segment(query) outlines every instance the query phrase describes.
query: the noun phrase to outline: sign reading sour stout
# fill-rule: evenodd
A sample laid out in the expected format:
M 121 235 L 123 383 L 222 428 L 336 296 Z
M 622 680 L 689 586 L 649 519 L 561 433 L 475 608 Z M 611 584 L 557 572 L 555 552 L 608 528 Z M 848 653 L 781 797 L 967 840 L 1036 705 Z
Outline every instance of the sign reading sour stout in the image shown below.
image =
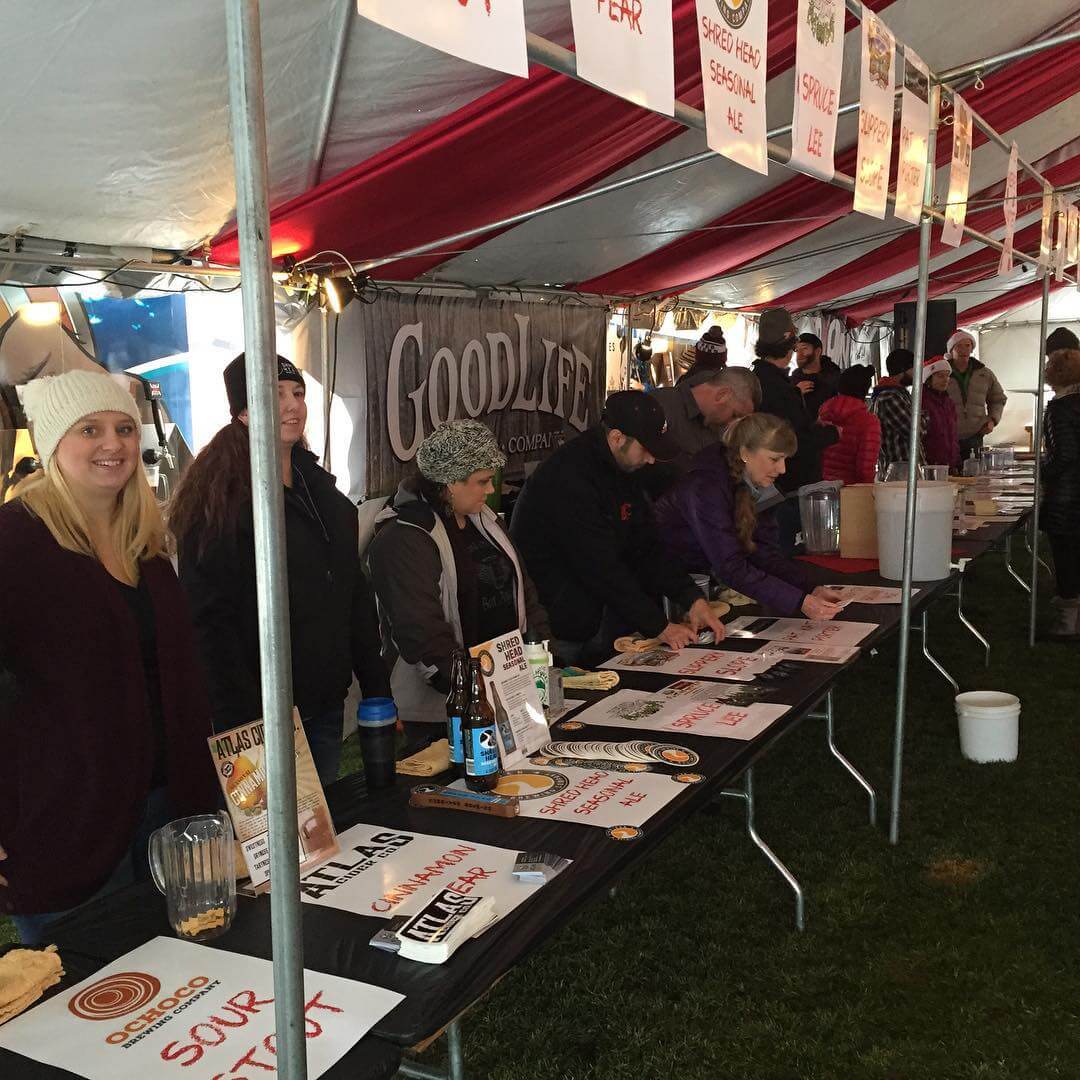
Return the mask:
M 508 471 L 520 472 L 525 462 L 538 459 L 599 420 L 605 381 L 606 314 L 604 309 L 558 304 L 524 303 L 423 296 L 382 298 L 374 305 L 351 305 L 343 319 L 337 392 L 348 396 L 350 354 L 362 356 L 367 423 L 367 494 L 389 493 L 415 469 L 413 462 L 421 442 L 437 425 L 450 419 L 475 418 L 491 427 L 508 459 Z

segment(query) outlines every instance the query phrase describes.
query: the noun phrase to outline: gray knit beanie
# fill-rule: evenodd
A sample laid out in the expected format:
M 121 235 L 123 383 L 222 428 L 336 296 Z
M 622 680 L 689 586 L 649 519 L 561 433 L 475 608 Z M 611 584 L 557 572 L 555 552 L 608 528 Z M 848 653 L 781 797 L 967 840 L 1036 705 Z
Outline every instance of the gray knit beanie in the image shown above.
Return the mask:
M 467 479 L 473 472 L 484 469 L 498 469 L 505 465 L 506 459 L 489 428 L 475 420 L 466 419 L 450 421 L 440 425 L 423 441 L 416 455 L 417 465 L 421 474 L 432 483 L 447 484 Z

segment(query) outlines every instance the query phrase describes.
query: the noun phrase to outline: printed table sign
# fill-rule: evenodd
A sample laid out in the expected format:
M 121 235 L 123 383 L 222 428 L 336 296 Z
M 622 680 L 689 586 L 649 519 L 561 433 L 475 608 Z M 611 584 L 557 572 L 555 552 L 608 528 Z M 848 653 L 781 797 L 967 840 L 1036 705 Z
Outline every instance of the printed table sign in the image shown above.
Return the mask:
M 858 656 L 860 650 L 856 647 L 845 647 L 822 645 L 801 644 L 786 642 L 771 642 L 762 649 L 763 654 L 774 657 L 779 661 L 791 660 L 805 662 L 844 664 Z
M 845 604 L 892 605 L 901 603 L 902 593 L 901 588 L 854 585 L 830 585 L 826 587 L 838 594 L 838 601 Z M 913 597 L 919 592 L 919 588 L 912 588 Z
M 758 652 L 748 653 L 690 647 L 677 651 L 658 647 L 644 652 L 620 654 L 598 666 L 603 669 L 620 669 L 659 673 L 688 677 L 697 677 L 752 682 L 757 675 L 771 668 L 776 662 Z
M 582 768 L 570 766 L 538 765 L 505 771 L 493 793 L 518 799 L 520 816 L 552 821 L 573 822 L 609 829 L 621 826 L 638 827 L 689 786 L 703 779 L 699 773 L 614 772 L 599 768 Z M 455 782 L 453 788 L 465 788 L 464 780 Z
M 865 7 L 862 16 L 862 54 L 858 144 L 854 199 L 854 210 L 883 219 L 887 204 L 893 124 L 894 96 L 895 38 L 882 21 Z
M 764 618 L 752 616 L 742 616 L 725 625 L 729 635 L 815 645 L 850 646 L 857 645 L 877 628 L 879 624 L 848 621 L 807 620 L 791 618 Z
M 905 45 L 904 54 L 904 81 L 902 94 L 901 125 L 895 207 L 896 216 L 913 224 L 919 223 L 922 212 L 927 164 L 930 120 L 928 68 L 912 50 Z
M 247 1078 L 276 1072 L 273 965 L 268 961 L 160 936 L 109 965 L 81 983 L 0 1027 L 0 1047 L 92 1080 L 154 1080 L 167 1077 Z M 325 1072 L 405 997 L 384 988 L 304 969 L 305 1030 L 308 1074 L 312 1080 Z
M 493 899 L 498 919 L 530 897 L 540 885 L 518 881 L 512 874 L 517 851 L 433 835 L 419 834 L 377 825 L 357 824 L 340 835 L 341 854 L 300 878 L 301 900 L 365 915 L 387 918 L 418 912 L 437 894 L 447 888 L 461 894 L 487 896 Z
M 746 706 L 735 705 L 724 698 L 722 686 L 688 680 L 676 685 L 680 688 L 674 695 L 663 691 L 655 693 L 623 689 L 591 706 L 578 716 L 587 725 L 638 728 L 674 733 L 749 740 L 753 738 L 790 710 L 788 705 L 755 702 Z
M 842 70 L 845 21 L 845 0 L 798 0 L 796 51 L 796 71 L 791 158 L 790 167 L 827 181 L 834 177 L 834 151 Z

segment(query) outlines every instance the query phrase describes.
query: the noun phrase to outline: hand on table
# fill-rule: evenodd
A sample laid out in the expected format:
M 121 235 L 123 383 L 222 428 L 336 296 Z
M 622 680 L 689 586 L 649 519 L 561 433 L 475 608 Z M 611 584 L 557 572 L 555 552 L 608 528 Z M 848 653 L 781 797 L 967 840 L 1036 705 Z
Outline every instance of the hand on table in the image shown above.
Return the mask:
M 657 636 L 660 641 L 669 648 L 676 651 L 688 645 L 696 639 L 696 634 L 688 625 L 682 624 L 668 623 L 665 627 Z
M 801 606 L 801 610 L 808 619 L 815 620 L 831 620 L 843 609 L 842 605 L 828 600 L 815 594 L 819 590 L 815 589 L 814 593 L 806 596 Z
M 721 642 L 725 636 L 725 629 L 723 624 L 716 616 L 708 602 L 704 599 L 699 599 L 689 608 L 688 617 L 690 628 L 696 633 L 706 629 L 711 630 L 715 636 L 715 642 Z
M 826 600 L 831 603 L 840 603 L 841 590 L 834 586 L 826 586 L 822 585 L 814 588 L 811 595 L 820 599 Z

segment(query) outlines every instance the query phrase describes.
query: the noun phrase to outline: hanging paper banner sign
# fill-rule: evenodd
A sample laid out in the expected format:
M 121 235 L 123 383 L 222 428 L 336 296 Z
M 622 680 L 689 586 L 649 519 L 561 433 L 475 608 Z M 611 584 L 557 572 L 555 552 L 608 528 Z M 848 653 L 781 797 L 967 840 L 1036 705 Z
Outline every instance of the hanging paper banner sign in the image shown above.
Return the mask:
M 853 210 L 883 219 L 887 204 L 893 124 L 895 72 L 895 38 L 880 19 L 864 7 L 861 27 L 862 40 L 858 148 Z
M 963 238 L 963 228 L 966 217 L 971 165 L 972 141 L 972 119 L 970 110 L 959 95 L 954 95 L 953 145 L 948 199 L 945 211 L 946 222 L 943 227 L 941 239 L 944 244 L 953 247 L 959 246 Z
M 1044 277 L 1050 266 L 1053 244 L 1054 197 L 1050 190 L 1044 190 L 1043 199 L 1040 244 L 1037 269 L 1036 280 L 1040 280 Z
M 1068 222 L 1066 248 L 1066 265 L 1075 265 L 1080 257 L 1080 209 L 1075 205 L 1070 205 L 1067 210 Z
M 570 0 L 578 76 L 604 89 L 644 107 L 673 116 L 675 104 L 672 0 Z
M 1053 266 L 1054 268 L 1055 282 L 1063 282 L 1066 262 L 1067 246 L 1067 228 L 1068 220 L 1064 198 L 1060 196 L 1055 196 L 1055 205 L 1054 214 L 1056 226 Z
M 998 271 L 999 275 L 1009 274 L 1013 265 L 1013 247 L 1017 207 L 1016 203 L 1017 191 L 1018 147 L 1013 142 L 1010 154 L 1003 208 L 1006 224 L 1006 230 L 1003 240 L 1004 249 L 1001 254 Z
M 476 64 L 521 77 L 528 77 L 524 0 L 426 0 L 408 0 L 356 0 L 359 14 L 382 26 L 436 49 Z
M 930 124 L 930 112 L 929 99 L 930 89 L 928 68 L 913 51 L 905 46 L 899 154 L 895 207 L 896 217 L 914 224 L 919 224 L 923 204 Z
M 834 157 L 837 116 L 842 70 L 845 8 L 844 0 L 799 0 L 796 53 L 796 77 L 793 119 L 791 167 L 829 182 L 834 176 Z
M 767 176 L 768 170 L 766 128 L 766 37 L 768 14 L 767 0 L 697 0 L 697 9 L 707 142 L 711 149 L 746 167 Z

